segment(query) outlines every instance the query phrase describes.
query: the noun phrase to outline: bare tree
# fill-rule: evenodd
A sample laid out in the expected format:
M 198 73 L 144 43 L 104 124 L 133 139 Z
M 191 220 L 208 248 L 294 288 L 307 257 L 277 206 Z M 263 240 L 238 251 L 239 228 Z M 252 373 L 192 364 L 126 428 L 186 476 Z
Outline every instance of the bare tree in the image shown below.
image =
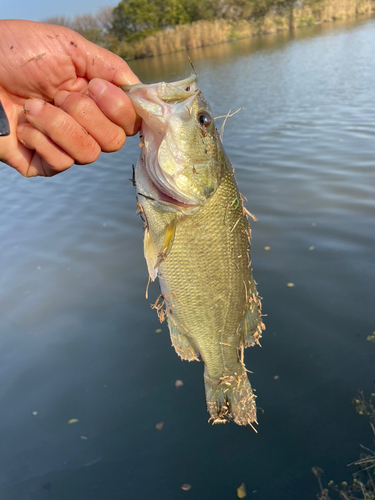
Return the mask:
M 71 19 L 64 15 L 54 15 L 56 16 L 51 16 L 44 19 L 40 22 L 62 26 L 69 27 L 70 29 L 72 23 Z
M 96 16 L 98 20 L 98 23 L 102 30 L 106 32 L 107 33 L 111 30 L 113 21 L 113 10 L 114 6 L 107 6 L 100 8 Z
M 42 20 L 42 22 L 64 26 L 74 30 L 89 40 L 99 45 L 106 46 L 111 42 L 111 38 L 109 34 L 112 27 L 113 19 L 113 7 L 107 6 L 99 9 L 96 14 L 89 13 L 81 15 L 76 15 L 73 19 L 62 15 L 51 16 Z

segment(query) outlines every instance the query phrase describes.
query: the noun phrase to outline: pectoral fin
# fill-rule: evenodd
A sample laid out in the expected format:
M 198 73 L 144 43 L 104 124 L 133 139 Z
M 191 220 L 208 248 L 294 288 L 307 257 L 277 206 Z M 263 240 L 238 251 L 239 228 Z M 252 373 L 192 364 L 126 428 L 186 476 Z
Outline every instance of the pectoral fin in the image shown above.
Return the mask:
M 199 361 L 198 357 L 199 353 L 197 349 L 194 344 L 193 340 L 187 336 L 186 332 L 183 330 L 182 326 L 178 327 L 175 322 L 171 318 L 168 313 L 168 323 L 172 344 L 176 351 L 176 352 L 183 360 L 194 361 L 194 360 Z
M 162 247 L 159 253 L 155 264 L 155 268 L 159 266 L 162 261 L 165 260 L 171 249 L 174 241 L 177 224 L 178 219 L 177 215 L 174 220 L 169 224 L 165 226 L 164 235 L 164 239 Z
M 162 232 L 161 237 L 158 236 L 159 244 L 156 243 L 148 227 L 145 228 L 144 233 L 144 253 L 148 268 L 150 278 L 153 282 L 157 276 L 157 269 L 166 258 L 170 251 L 173 245 L 178 219 L 177 215 L 170 224 L 166 224 Z M 159 243 L 161 239 L 162 244 Z

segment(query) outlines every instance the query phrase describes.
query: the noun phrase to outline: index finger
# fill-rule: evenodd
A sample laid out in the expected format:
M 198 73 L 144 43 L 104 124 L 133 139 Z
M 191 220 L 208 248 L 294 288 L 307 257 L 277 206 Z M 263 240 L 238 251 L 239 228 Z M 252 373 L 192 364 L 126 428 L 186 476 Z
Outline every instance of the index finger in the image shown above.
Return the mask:
M 140 82 L 138 78 L 132 71 L 126 62 L 119 56 L 89 41 L 74 31 L 67 29 L 65 46 L 76 68 L 77 75 L 85 77 L 89 80 L 96 78 L 101 78 L 113 83 L 114 85 L 118 86 L 129 83 L 131 84 Z

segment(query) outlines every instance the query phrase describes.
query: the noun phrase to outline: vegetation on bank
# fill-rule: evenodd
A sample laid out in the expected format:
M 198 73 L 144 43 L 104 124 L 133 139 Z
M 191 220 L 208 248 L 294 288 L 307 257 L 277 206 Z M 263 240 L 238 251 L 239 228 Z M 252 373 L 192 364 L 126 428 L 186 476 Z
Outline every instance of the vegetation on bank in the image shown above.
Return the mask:
M 121 0 L 116 7 L 104 7 L 95 14 L 79 15 L 72 19 L 62 16 L 48 17 L 44 22 L 70 27 L 91 41 L 109 49 L 126 59 L 155 56 L 160 54 L 185 50 L 263 34 L 292 29 L 297 27 L 364 14 L 370 14 L 375 8 L 375 0 Z
M 320 491 L 317 496 L 317 500 L 332 500 L 336 499 L 349 500 L 375 500 L 375 450 L 361 445 L 362 452 L 358 460 L 349 465 L 356 466 L 357 470 L 353 475 L 351 481 L 343 481 L 337 485 L 332 479 L 325 488 L 323 485 L 322 478 L 323 471 L 319 467 L 315 467 L 311 470 L 318 480 Z M 368 418 L 373 435 L 374 440 L 373 444 L 375 445 L 375 393 L 371 394 L 367 401 L 361 391 L 353 401 L 356 408 L 357 413 Z

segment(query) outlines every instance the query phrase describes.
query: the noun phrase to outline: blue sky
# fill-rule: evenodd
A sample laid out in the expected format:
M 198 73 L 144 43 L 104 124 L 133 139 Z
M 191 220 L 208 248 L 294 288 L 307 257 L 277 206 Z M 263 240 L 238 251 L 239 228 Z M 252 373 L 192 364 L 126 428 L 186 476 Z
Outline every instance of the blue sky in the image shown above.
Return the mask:
M 0 0 L 0 19 L 21 19 L 39 21 L 44 18 L 56 15 L 64 15 L 69 17 L 73 17 L 78 14 L 95 13 L 99 7 L 110 5 L 114 6 L 118 4 L 119 0 L 65 0 L 61 1 L 47 0 Z

